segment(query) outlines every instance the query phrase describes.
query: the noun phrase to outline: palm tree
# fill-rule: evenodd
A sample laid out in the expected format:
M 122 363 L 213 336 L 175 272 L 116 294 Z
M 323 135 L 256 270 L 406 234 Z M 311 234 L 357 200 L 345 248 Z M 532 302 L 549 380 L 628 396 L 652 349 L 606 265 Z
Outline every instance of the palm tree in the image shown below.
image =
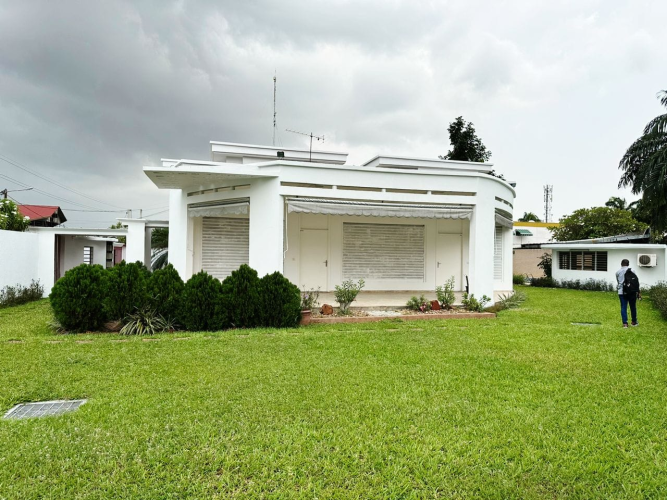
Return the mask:
M 641 204 L 650 211 L 651 225 L 658 231 L 667 231 L 667 113 L 654 118 L 646 125 L 643 135 L 633 143 L 624 155 L 618 167 L 624 171 L 619 182 L 619 188 L 630 186 L 633 194 L 642 194 Z M 661 104 L 667 108 L 667 89 L 658 93 Z
M 540 218 L 537 215 L 532 212 L 524 212 L 523 216 L 517 220 L 520 222 L 541 222 Z

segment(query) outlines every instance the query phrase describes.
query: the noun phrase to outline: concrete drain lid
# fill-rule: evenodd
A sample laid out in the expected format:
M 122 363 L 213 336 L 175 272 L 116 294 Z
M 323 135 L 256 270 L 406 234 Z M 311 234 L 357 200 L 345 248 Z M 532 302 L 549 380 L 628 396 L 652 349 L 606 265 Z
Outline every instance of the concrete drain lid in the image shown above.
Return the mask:
M 572 325 L 579 326 L 600 326 L 601 324 L 602 323 L 590 322 L 571 322 Z
M 81 400 L 62 400 L 27 403 L 19 404 L 10 409 L 3 417 L 5 419 L 21 419 L 59 415 L 76 410 L 88 400 L 83 399 Z

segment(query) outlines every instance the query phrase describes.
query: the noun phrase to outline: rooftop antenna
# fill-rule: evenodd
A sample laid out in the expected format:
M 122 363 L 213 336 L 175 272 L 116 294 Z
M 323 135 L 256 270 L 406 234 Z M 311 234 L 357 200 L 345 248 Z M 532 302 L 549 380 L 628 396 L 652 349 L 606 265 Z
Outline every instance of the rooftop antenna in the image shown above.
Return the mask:
M 272 145 L 275 146 L 276 128 L 276 86 L 277 78 L 275 73 L 274 71 L 273 84 L 273 138 Z
M 552 215 L 553 190 L 553 185 L 544 185 L 544 197 L 545 215 L 544 222 L 550 222 Z
M 286 131 L 297 134 L 304 135 L 311 138 L 310 139 L 309 161 L 312 161 L 312 145 L 313 139 L 314 137 L 317 141 L 321 141 L 324 143 L 325 138 L 324 135 L 319 136 L 315 135 L 311 132 L 312 133 L 306 133 L 288 129 L 286 129 Z

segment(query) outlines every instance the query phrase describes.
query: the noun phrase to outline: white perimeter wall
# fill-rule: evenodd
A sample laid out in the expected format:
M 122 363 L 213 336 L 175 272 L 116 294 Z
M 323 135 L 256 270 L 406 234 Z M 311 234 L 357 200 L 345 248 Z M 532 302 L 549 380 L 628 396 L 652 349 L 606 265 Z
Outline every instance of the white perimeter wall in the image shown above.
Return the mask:
M 558 251 L 570 251 L 569 249 L 553 249 L 553 260 L 552 275 L 554 279 L 563 280 L 574 280 L 578 279 L 583 281 L 589 279 L 604 280 L 616 285 L 615 273 L 621 266 L 622 259 L 629 259 L 631 269 L 636 273 L 642 286 L 649 287 L 659 282 L 667 280 L 667 270 L 666 266 L 667 250 L 663 248 L 642 248 L 628 243 L 623 249 L 613 249 L 597 248 L 591 244 L 586 250 L 607 252 L 608 268 L 607 272 L 599 271 L 562 270 L 558 268 Z M 657 267 L 638 267 L 637 260 L 638 254 L 657 254 Z M 579 251 L 576 247 L 570 250 Z
M 32 280 L 38 280 L 43 287 L 45 296 L 49 294 L 53 285 L 55 264 L 54 243 L 54 234 L 49 234 L 9 231 L 0 230 L 0 288 L 17 285 L 28 286 Z
M 93 248 L 93 264 L 99 264 L 106 268 L 106 241 L 102 241 L 95 239 L 89 239 L 85 237 L 67 236 L 60 236 L 63 245 L 61 248 L 61 277 L 67 271 L 83 263 L 84 261 L 84 247 L 88 246 Z

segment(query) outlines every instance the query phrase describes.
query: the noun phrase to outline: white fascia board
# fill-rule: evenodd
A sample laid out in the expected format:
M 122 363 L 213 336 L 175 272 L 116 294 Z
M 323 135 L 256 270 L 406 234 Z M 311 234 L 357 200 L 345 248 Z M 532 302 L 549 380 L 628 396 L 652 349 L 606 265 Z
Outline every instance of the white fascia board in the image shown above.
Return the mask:
M 622 243 L 572 243 L 562 242 L 560 243 L 555 243 L 543 244 L 541 248 L 552 249 L 587 249 L 604 249 L 608 250 L 639 249 L 667 249 L 667 245 L 663 244 L 644 244 Z
M 482 172 L 490 172 L 493 168 L 493 163 L 484 163 L 468 162 L 427 158 L 417 158 L 396 156 L 378 155 L 362 165 L 365 167 L 375 167 L 379 168 L 386 167 L 408 167 L 431 168 L 453 170 L 466 170 Z
M 311 151 L 306 149 L 297 149 L 268 146 L 233 143 L 210 141 L 212 154 L 236 156 L 237 157 L 257 157 L 269 159 L 277 158 L 277 152 L 284 152 L 286 158 L 297 160 L 301 160 L 308 161 L 311 157 L 317 161 L 330 162 L 341 164 L 346 162 L 348 154 L 339 152 L 315 150 Z
M 97 229 L 85 228 L 47 227 L 31 227 L 28 232 L 43 233 L 49 233 L 59 235 L 91 236 L 109 236 L 111 237 L 127 235 L 128 231 L 126 228 L 118 229 L 101 228 Z

